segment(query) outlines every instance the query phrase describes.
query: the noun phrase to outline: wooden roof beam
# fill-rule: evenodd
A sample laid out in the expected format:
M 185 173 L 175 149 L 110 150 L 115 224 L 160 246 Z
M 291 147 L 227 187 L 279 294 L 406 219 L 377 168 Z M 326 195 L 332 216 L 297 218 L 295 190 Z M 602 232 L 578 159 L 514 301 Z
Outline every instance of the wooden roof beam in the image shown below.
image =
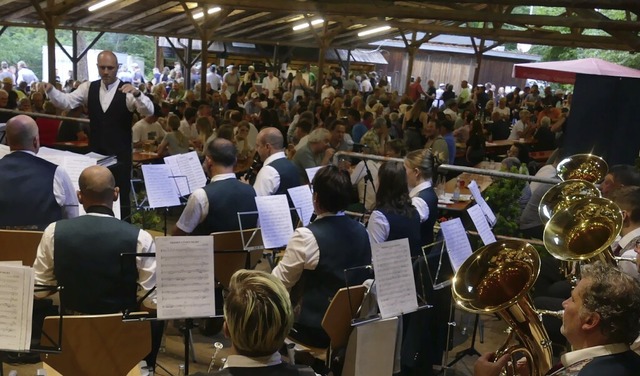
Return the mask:
M 279 24 L 291 18 L 291 15 L 287 15 L 282 17 L 268 21 L 260 23 L 255 24 L 249 27 L 241 27 L 236 30 L 231 30 L 231 32 L 227 32 L 224 36 L 230 37 L 238 35 L 262 28 L 271 25 L 275 24 Z
M 100 9 L 102 10 L 92 12 L 89 16 L 85 17 L 74 22 L 76 24 L 82 25 L 99 18 L 105 15 L 125 8 L 131 5 L 139 2 L 139 0 L 126 0 L 115 3 L 111 6 Z
M 370 6 L 359 8 L 357 13 L 362 17 L 378 17 L 382 15 L 394 18 L 432 19 L 466 22 L 497 22 L 536 25 L 592 28 L 597 29 L 607 28 L 618 30 L 637 30 L 638 24 L 623 21 L 611 20 L 607 21 L 593 20 L 585 20 L 575 17 L 542 16 L 522 14 L 504 14 L 485 11 L 467 10 L 450 10 L 430 9 L 395 5 L 388 2 L 382 3 L 375 3 Z M 232 6 L 238 9 L 244 9 L 257 11 L 280 12 L 284 9 L 288 9 L 293 13 L 321 13 L 327 16 L 336 15 L 351 16 L 354 12 L 354 6 L 349 1 L 338 3 L 312 2 L 308 1 L 304 2 L 285 0 L 271 0 L 263 2 L 257 2 L 253 0 L 203 0 L 209 3 L 221 6 Z
M 180 5 L 177 1 L 170 1 L 166 3 L 157 7 L 152 8 L 146 11 L 141 13 L 125 19 L 112 25 L 112 27 L 116 29 L 128 24 L 145 18 L 155 14 L 160 13 Z

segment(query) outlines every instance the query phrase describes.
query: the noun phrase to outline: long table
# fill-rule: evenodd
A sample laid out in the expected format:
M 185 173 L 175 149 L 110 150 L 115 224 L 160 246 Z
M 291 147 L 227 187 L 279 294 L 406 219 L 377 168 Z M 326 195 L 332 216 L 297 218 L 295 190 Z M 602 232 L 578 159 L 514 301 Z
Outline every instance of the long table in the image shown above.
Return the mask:
M 493 182 L 492 177 L 479 174 L 475 174 L 464 172 L 457 177 L 449 180 L 445 184 L 445 193 L 449 194 L 453 194 L 457 183 L 460 182 L 460 193 L 463 197 L 472 195 L 470 191 L 467 187 L 472 180 L 475 180 L 481 192 L 485 191 Z M 443 201 L 439 201 L 438 208 L 454 211 L 463 211 L 472 203 L 471 199 L 463 201 L 459 201 L 448 204 L 440 203 Z M 489 162 L 483 161 L 473 167 L 483 169 L 500 170 L 501 163 L 497 162 Z

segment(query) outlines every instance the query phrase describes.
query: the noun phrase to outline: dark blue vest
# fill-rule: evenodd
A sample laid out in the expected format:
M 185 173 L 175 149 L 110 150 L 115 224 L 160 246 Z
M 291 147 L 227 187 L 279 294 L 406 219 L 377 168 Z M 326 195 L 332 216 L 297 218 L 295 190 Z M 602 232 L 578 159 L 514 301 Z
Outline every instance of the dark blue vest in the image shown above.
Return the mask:
M 72 219 L 56 222 L 54 237 L 54 273 L 59 284 L 63 286 L 62 297 L 65 307 L 71 310 L 88 314 L 103 314 L 120 312 L 124 309 L 136 309 L 137 273 L 135 257 L 121 258 L 120 253 L 136 253 L 139 228 L 114 218 L 85 215 Z
M 287 189 L 291 188 L 296 187 L 302 184 L 298 170 L 292 162 L 285 158 L 280 158 L 270 163 L 269 166 L 272 166 L 278 173 L 280 177 L 280 182 L 279 186 L 277 190 L 274 194 L 288 194 Z
M 302 183 L 297 167 L 292 162 L 286 158 L 280 158 L 270 163 L 269 166 L 271 166 L 278 172 L 280 179 L 280 184 L 274 195 L 282 194 L 286 194 L 288 202 L 290 208 L 295 208 L 287 190 L 294 187 L 300 186 Z M 298 222 L 299 217 L 297 211 L 292 211 L 291 214 L 294 227 L 296 227 Z
M 256 194 L 252 186 L 243 183 L 233 178 L 212 182 L 203 188 L 207 196 L 209 203 L 209 211 L 207 216 L 204 221 L 197 226 L 192 233 L 194 235 L 208 235 L 214 232 L 229 231 L 240 230 L 237 213 L 240 212 L 253 212 L 257 211 L 255 200 Z M 243 228 L 254 228 L 256 225 L 256 220 L 257 216 L 251 215 L 242 217 Z
M 438 203 L 438 198 L 432 186 L 419 192 L 418 196 L 427 203 L 429 210 L 429 216 L 427 220 L 422 223 L 420 229 L 422 246 L 432 243 L 434 238 L 433 235 L 433 230 L 435 222 L 437 218 L 438 212 L 437 201 Z
M 416 209 L 411 217 L 406 216 L 389 212 L 385 210 L 379 210 L 386 218 L 389 224 L 390 229 L 387 241 L 408 238 L 412 257 L 419 256 L 421 253 L 421 226 L 419 214 Z
M 89 143 L 91 150 L 101 154 L 110 155 L 116 155 L 120 163 L 130 163 L 132 156 L 132 118 L 133 114 L 128 109 L 126 105 L 126 94 L 117 90 L 109 107 L 105 113 L 101 107 L 99 96 L 101 80 L 91 82 L 88 95 L 88 108 L 90 116 L 90 128 Z M 126 83 L 121 82 L 118 89 Z
M 295 322 L 311 328 L 321 328 L 321 322 L 330 301 L 339 289 L 348 285 L 360 284 L 369 276 L 364 272 L 348 272 L 349 281 L 345 281 L 345 269 L 371 264 L 371 250 L 368 235 L 365 228 L 359 223 L 346 216 L 330 216 L 321 218 L 310 224 L 308 228 L 313 234 L 319 246 L 319 261 L 315 270 L 304 270 L 301 278 L 296 289 L 301 289 L 301 311 Z
M 62 219 L 62 209 L 56 201 L 53 191 L 53 182 L 57 166 L 36 156 L 23 152 L 14 152 L 0 159 L 0 228 L 28 228 L 42 230 L 52 222 Z

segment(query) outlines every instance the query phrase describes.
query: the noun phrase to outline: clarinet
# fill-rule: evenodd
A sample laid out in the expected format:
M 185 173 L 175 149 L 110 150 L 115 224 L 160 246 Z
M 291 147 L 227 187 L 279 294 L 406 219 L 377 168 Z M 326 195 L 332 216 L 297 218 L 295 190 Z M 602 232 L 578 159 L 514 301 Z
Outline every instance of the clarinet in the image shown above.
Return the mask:
M 255 153 L 254 158 L 252 164 L 250 168 L 244 171 L 239 173 L 249 184 L 254 185 L 256 177 L 259 171 L 263 167 L 263 162 L 260 157 L 258 153 Z

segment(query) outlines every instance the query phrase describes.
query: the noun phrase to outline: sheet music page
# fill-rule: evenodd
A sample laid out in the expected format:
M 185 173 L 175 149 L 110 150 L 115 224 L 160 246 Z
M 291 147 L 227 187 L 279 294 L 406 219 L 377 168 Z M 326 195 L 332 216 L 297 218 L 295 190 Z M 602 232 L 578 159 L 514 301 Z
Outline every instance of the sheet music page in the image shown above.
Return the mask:
M 418 305 L 408 239 L 405 238 L 382 243 L 372 243 L 371 247 L 377 293 L 378 305 L 383 319 L 397 316 L 417 310 Z
M 467 211 L 471 218 L 484 244 L 487 245 L 496 242 L 496 239 L 482 210 L 479 205 L 475 205 L 470 208 Z
M 492 228 L 496 223 L 497 219 L 495 215 L 491 209 L 482 196 L 479 188 L 475 180 L 472 180 L 467 186 L 471 192 L 474 199 L 480 206 L 490 225 Z
M 96 161 L 90 158 L 85 157 L 81 155 L 69 155 L 63 157 L 62 166 L 69 176 L 75 189 L 79 191 L 79 178 L 82 172 L 88 167 L 96 165 Z
M 295 208 L 300 208 L 301 214 L 301 219 L 303 226 L 307 226 L 309 223 L 314 211 L 312 194 L 309 185 L 304 185 L 302 186 L 294 187 L 288 189 L 288 193 L 292 200 Z
M 10 154 L 10 147 L 6 145 L 2 144 L 0 144 L 0 159 L 6 155 Z
M 472 253 L 472 249 L 463 225 L 459 217 L 441 223 L 441 229 L 443 233 L 448 253 L 452 266 L 456 272 L 464 262 Z
M 293 226 L 287 198 L 287 195 L 273 195 L 271 196 L 260 196 L 255 198 L 264 246 L 267 250 L 286 246 L 293 233 Z
M 206 177 L 202 166 L 196 152 L 194 151 L 188 153 L 165 157 L 164 160 L 167 165 L 169 165 L 173 176 L 180 176 L 175 179 L 180 195 L 185 196 L 193 192 L 193 191 L 206 185 Z M 185 176 L 186 178 L 180 177 Z
M 172 178 L 168 177 L 172 175 L 171 171 L 168 165 L 161 165 L 163 164 L 153 165 L 146 164 L 141 166 L 142 170 L 147 197 L 151 208 L 178 206 L 180 205 L 179 195 Z
M 32 312 L 34 292 L 34 273 L 32 268 L 27 266 L 14 266 L 0 265 L 0 349 L 4 350 L 21 351 L 29 350 L 31 338 Z
M 310 168 L 305 169 L 310 185 L 313 181 L 313 179 L 318 171 L 325 166 L 320 166 L 316 167 Z
M 213 236 L 189 236 L 187 237 L 159 237 L 155 238 L 156 248 L 157 307 L 158 319 L 164 319 L 193 318 L 215 316 L 215 284 L 214 271 Z

